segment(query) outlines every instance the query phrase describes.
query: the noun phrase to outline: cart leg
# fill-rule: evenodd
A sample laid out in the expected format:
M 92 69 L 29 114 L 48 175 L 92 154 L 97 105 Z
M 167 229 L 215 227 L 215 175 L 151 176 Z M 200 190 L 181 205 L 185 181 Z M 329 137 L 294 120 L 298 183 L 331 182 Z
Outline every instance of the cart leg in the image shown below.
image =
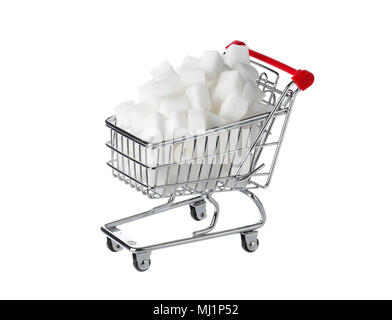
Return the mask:
M 148 270 L 151 264 L 151 258 L 150 260 L 151 251 L 137 251 L 133 253 L 133 264 L 136 269 L 137 270 L 141 272 Z

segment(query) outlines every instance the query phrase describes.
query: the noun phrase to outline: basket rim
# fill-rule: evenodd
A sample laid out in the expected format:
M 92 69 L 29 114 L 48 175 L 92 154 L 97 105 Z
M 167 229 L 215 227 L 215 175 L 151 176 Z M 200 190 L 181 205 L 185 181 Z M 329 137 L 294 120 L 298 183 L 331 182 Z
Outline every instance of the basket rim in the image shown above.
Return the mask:
M 145 141 L 123 129 L 119 127 L 115 124 L 116 120 L 116 115 L 109 116 L 105 121 L 106 126 L 121 134 L 127 138 L 132 140 L 136 142 L 145 147 L 153 149 L 165 146 L 170 144 L 183 142 L 185 141 L 197 139 L 203 137 L 223 131 L 244 125 L 256 123 L 265 118 L 271 113 L 269 112 L 251 117 L 235 122 L 218 127 L 211 128 L 204 131 L 203 133 L 184 137 L 180 137 L 173 139 L 165 140 L 158 142 L 153 143 Z M 287 108 L 274 112 L 276 117 L 286 113 L 287 112 Z

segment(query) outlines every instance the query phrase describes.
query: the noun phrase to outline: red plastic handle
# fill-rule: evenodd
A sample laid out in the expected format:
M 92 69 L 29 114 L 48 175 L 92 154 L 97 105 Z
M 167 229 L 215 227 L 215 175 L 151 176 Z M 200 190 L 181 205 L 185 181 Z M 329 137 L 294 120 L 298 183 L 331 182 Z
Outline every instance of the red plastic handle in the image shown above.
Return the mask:
M 305 90 L 313 84 L 314 80 L 314 75 L 310 72 L 306 70 L 297 70 L 281 62 L 250 49 L 249 50 L 249 55 L 254 58 L 269 64 L 292 75 L 293 82 L 297 85 L 300 90 Z M 243 42 L 236 40 L 229 44 L 226 49 L 232 45 L 240 45 L 244 46 L 247 45 Z

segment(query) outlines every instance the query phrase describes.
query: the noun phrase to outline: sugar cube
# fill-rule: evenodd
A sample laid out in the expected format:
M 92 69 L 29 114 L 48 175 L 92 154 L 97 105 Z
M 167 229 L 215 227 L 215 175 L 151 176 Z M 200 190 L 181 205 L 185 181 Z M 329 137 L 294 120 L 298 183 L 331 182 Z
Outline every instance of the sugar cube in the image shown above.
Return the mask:
M 221 73 L 216 87 L 215 92 L 219 98 L 223 100 L 232 94 L 241 94 L 244 84 L 244 83 L 241 76 L 240 75 L 238 70 L 234 70 L 230 71 L 226 71 Z
M 130 119 L 126 116 L 127 112 L 135 105 L 133 101 L 128 101 L 126 102 L 120 103 L 119 105 L 114 108 L 115 113 L 117 121 L 117 125 L 121 128 L 123 129 L 127 129 L 131 127 L 131 123 Z
M 227 124 L 227 120 L 224 118 L 216 114 L 209 112 L 207 114 L 207 128 L 211 128 L 220 127 L 226 124 Z
M 248 100 L 249 105 L 255 101 L 260 101 L 264 98 L 265 94 L 255 83 L 251 82 L 247 82 L 244 87 L 242 92 L 241 96 L 247 100 Z
M 173 95 L 162 98 L 159 102 L 159 104 L 158 111 L 163 114 L 167 117 L 169 117 L 172 112 L 183 112 L 188 111 L 191 107 L 185 95 L 183 94 L 175 94 L 177 95 Z
M 122 123 L 120 123 L 120 127 L 124 129 L 129 129 L 127 130 L 133 134 L 134 134 L 142 130 L 143 128 L 143 122 L 144 120 L 151 112 L 147 105 L 143 103 L 140 103 L 129 106 L 128 110 L 124 113 L 122 117 L 121 116 L 121 121 L 125 121 L 122 119 L 126 119 L 127 123 L 127 127 Z
M 216 80 L 218 77 L 222 69 L 224 62 L 221 54 L 217 51 L 205 51 L 201 57 L 200 60 L 200 66 L 205 70 L 207 79 L 209 79 Z
M 191 134 L 196 134 L 204 132 L 207 128 L 207 121 L 206 112 L 204 109 L 198 108 L 193 108 L 189 110 L 188 115 L 188 124 Z
M 150 72 L 153 78 L 153 79 L 158 80 L 170 79 L 170 78 L 174 77 L 178 76 L 177 75 L 174 69 L 169 62 L 165 61 L 164 61 L 153 69 Z
M 218 114 L 219 112 L 220 107 L 223 101 L 217 93 L 216 91 L 216 87 L 214 87 L 210 89 L 211 110 L 212 113 Z
M 182 161 L 191 160 L 193 156 L 194 141 L 191 138 L 190 140 L 184 141 L 177 144 L 176 145 L 174 149 L 174 160 L 175 162 Z M 189 129 L 188 129 L 182 128 L 184 129 L 177 129 L 174 135 L 174 138 L 183 138 L 191 136 Z
M 237 69 L 243 78 L 245 82 L 246 81 L 250 81 L 254 83 L 255 83 L 258 78 L 259 78 L 259 74 L 256 68 L 248 64 L 238 63 L 235 67 L 236 71 Z
M 221 72 L 229 71 L 233 70 L 228 66 L 230 65 L 228 65 L 225 63 L 224 62 Z
M 158 107 L 158 100 L 164 97 L 178 92 L 178 88 L 172 80 L 168 79 L 160 80 L 157 81 L 153 80 L 148 82 L 140 87 L 139 88 L 139 93 L 141 101 L 145 102 L 155 111 Z
M 257 100 L 256 102 L 255 102 L 249 106 L 246 116 L 247 117 L 251 117 L 262 114 L 267 113 L 272 111 L 274 107 L 272 105 L 258 102 Z
M 138 136 L 141 139 L 147 142 L 154 143 L 156 143 L 162 141 L 163 139 L 161 131 L 154 128 L 146 128 L 142 130 Z
M 153 112 L 145 117 L 144 117 L 144 121 L 141 121 L 143 126 L 143 132 L 142 134 L 144 138 L 145 136 L 146 141 L 153 142 L 162 141 L 164 137 L 165 129 L 165 116 L 157 112 Z
M 199 66 L 200 60 L 197 58 L 189 55 L 185 57 L 181 65 L 181 69 L 198 68 Z
M 210 89 L 216 86 L 216 82 L 217 84 L 216 80 L 206 80 L 206 83 L 205 83 L 208 89 Z
M 180 144 L 175 147 L 174 152 L 173 158 L 174 162 L 188 161 L 192 159 L 193 157 L 193 143 L 189 142 L 185 142 L 182 144 Z
M 244 116 L 246 115 L 248 108 L 248 101 L 245 99 L 237 95 L 233 94 L 226 98 L 222 104 L 219 113 L 219 115 L 225 118 L 231 122 L 234 122 L 239 120 Z
M 174 138 L 177 132 L 181 129 L 186 129 L 188 124 L 187 114 L 184 112 L 172 112 L 169 116 L 166 121 L 166 127 L 165 129 L 166 139 L 170 139 Z
M 184 128 L 181 128 L 177 130 L 176 131 L 174 135 L 174 138 L 183 138 L 191 136 L 191 132 L 190 132 L 189 128 L 188 128 L 182 127 Z
M 200 68 L 181 68 L 179 75 L 181 85 L 185 88 L 191 85 L 205 83 L 206 80 L 205 73 L 204 69 Z
M 250 64 L 249 53 L 249 48 L 246 46 L 235 45 L 231 45 L 227 50 L 225 55 L 224 56 L 224 62 L 232 68 L 236 67 L 234 66 L 239 63 Z
M 116 115 L 123 114 L 125 114 L 135 103 L 132 101 L 125 101 L 127 102 L 123 102 L 116 106 L 114 109 Z
M 211 109 L 211 104 L 209 92 L 207 87 L 203 84 L 196 84 L 189 86 L 185 91 L 185 93 L 192 108 L 198 109 L 202 109 L 208 111 Z

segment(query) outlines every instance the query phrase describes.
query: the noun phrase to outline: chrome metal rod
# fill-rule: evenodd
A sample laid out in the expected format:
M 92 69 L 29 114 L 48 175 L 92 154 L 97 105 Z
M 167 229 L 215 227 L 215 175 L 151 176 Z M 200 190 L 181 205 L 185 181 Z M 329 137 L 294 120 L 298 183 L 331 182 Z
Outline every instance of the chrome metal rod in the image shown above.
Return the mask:
M 294 83 L 292 80 L 286 87 L 283 92 L 273 109 L 269 114 L 267 118 L 264 122 L 259 131 L 254 141 L 249 149 L 246 154 L 241 161 L 234 175 L 234 178 L 238 181 L 239 177 L 240 179 L 239 173 L 242 167 L 252 151 L 253 151 L 260 137 L 265 130 L 271 120 L 274 116 L 277 111 L 282 104 L 290 88 Z
M 219 205 L 216 200 L 213 199 L 213 198 L 208 195 L 206 195 L 206 200 L 208 200 L 214 207 L 214 214 L 211 221 L 210 225 L 206 228 L 193 232 L 193 236 L 196 237 L 200 236 L 209 232 L 213 230 L 216 225 L 219 216 L 219 212 L 220 210 Z
M 155 215 L 155 214 L 173 209 L 186 205 L 188 205 L 194 202 L 199 201 L 204 199 L 204 196 L 198 196 L 192 198 L 181 201 L 174 203 L 173 202 L 172 198 L 170 198 L 168 202 L 162 205 L 156 207 L 150 210 L 134 215 L 111 222 L 105 225 L 106 228 L 110 229 L 126 223 L 130 222 L 149 216 Z
M 212 233 L 208 233 L 195 237 L 191 237 L 178 240 L 175 240 L 154 245 L 148 246 L 139 249 L 137 249 L 141 251 L 150 250 L 154 250 L 166 248 L 183 244 L 185 244 L 205 240 L 220 237 L 239 233 L 244 232 L 252 231 L 262 227 L 264 225 L 256 222 L 256 224 L 235 228 Z
M 239 191 L 246 195 L 254 202 L 258 209 L 260 215 L 260 219 L 257 223 L 240 227 L 225 230 L 212 233 L 208 233 L 208 231 L 186 238 L 140 247 L 135 247 L 133 241 L 129 241 L 127 236 L 122 234 L 121 231 L 114 226 L 108 227 L 109 224 L 100 229 L 111 239 L 126 249 L 133 252 L 138 251 L 150 251 L 183 244 L 215 238 L 238 233 L 252 231 L 262 227 L 266 221 L 266 216 L 264 208 L 262 204 L 256 195 L 247 189 L 244 189 Z M 201 196 L 195 198 L 173 204 L 167 210 L 183 205 L 187 204 L 198 199 L 205 199 Z M 216 210 L 219 214 L 219 206 L 215 200 L 209 195 L 205 195 L 205 198 L 215 205 Z M 213 221 L 208 229 L 215 226 L 217 219 L 217 215 L 214 221 Z M 131 217 L 137 216 L 141 219 L 140 214 Z M 127 222 L 134 221 L 132 220 L 128 220 Z M 198 232 L 204 231 L 202 229 Z

